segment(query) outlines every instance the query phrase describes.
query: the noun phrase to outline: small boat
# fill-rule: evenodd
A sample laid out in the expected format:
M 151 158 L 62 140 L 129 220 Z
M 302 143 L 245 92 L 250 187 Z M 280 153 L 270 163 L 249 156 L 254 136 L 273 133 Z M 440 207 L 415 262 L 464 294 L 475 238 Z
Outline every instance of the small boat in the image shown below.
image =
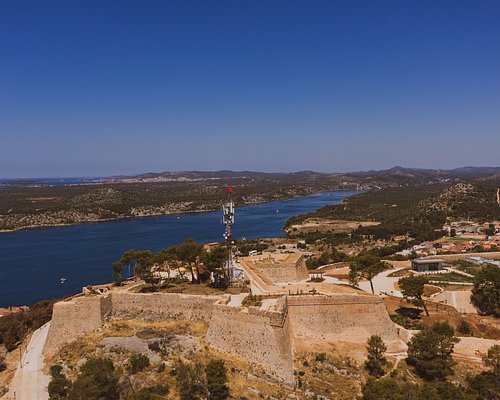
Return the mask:
M 180 219 L 180 216 L 177 216 L 177 219 Z
M 276 213 L 279 213 L 279 210 L 277 208 Z
M 60 278 L 60 283 L 63 284 L 65 283 L 67 279 L 65 278 Z

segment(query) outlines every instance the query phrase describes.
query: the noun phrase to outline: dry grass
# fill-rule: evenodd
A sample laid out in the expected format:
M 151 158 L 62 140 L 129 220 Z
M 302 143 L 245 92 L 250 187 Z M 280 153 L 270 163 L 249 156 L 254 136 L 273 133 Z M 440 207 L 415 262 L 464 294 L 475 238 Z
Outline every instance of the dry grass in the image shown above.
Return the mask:
M 356 398 L 360 393 L 362 384 L 366 378 L 364 373 L 360 364 L 337 347 L 331 342 L 327 348 L 323 347 L 324 351 L 302 352 L 296 354 L 296 373 L 299 389 L 302 391 L 310 390 L 319 395 L 341 400 L 348 400 Z
M 289 394 L 293 393 L 293 387 L 284 384 L 278 381 L 269 380 L 269 376 L 263 368 L 233 355 L 210 348 L 206 346 L 206 358 L 218 358 L 224 360 L 228 372 L 230 392 L 232 397 L 236 399 L 245 398 L 249 400 L 255 400 L 265 398 L 286 399 Z
M 207 323 L 190 322 L 183 320 L 167 320 L 155 322 L 140 321 L 134 320 L 113 320 L 106 329 L 106 336 L 130 336 L 134 335 L 139 331 L 146 329 L 151 329 L 165 333 L 184 335 L 190 335 L 200 337 L 204 337 L 208 329 Z
M 245 288 L 236 287 L 222 288 L 214 288 L 207 284 L 193 284 L 189 282 L 184 282 L 182 283 L 172 283 L 167 286 L 162 288 L 158 290 L 158 293 L 178 293 L 194 295 L 215 295 L 234 294 L 238 294 L 244 292 L 249 292 L 249 289 Z M 142 283 L 130 288 L 131 292 L 139 293 L 143 290 L 148 290 L 152 287 L 146 283 Z
M 292 225 L 286 228 L 287 233 L 293 233 L 295 235 L 300 234 L 304 234 L 317 231 L 322 233 L 331 232 L 350 232 L 356 229 L 360 226 L 366 227 L 367 226 L 375 226 L 380 224 L 380 222 L 370 221 L 359 221 L 337 220 L 332 220 L 324 218 L 308 218 L 300 224 Z
M 427 284 L 425 285 L 424 286 L 424 291 L 423 296 L 425 297 L 429 297 L 434 294 L 440 293 L 442 291 L 440 287 L 433 285 Z
M 6 365 L 6 369 L 0 372 L 0 398 L 4 393 L 4 391 L 10 383 L 14 376 L 18 366 L 20 357 L 20 351 L 17 349 L 8 353 L 7 354 L 5 360 Z M 27 348 L 23 344 L 23 349 Z

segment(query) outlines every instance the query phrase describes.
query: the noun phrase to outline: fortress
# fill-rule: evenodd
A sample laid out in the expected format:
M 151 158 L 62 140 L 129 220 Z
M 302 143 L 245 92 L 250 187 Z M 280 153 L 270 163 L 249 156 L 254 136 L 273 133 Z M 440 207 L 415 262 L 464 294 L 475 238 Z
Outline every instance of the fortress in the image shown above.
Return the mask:
M 229 252 L 228 263 L 229 276 L 241 276 L 240 271 L 249 281 L 252 294 L 263 295 L 260 305 L 244 306 L 241 295 L 226 294 L 217 296 L 189 295 L 170 293 L 137 293 L 117 289 L 102 293 L 88 293 L 55 304 L 49 333 L 44 349 L 45 354 L 55 353 L 66 343 L 76 339 L 81 335 L 98 329 L 112 318 L 150 321 L 181 320 L 206 323 L 208 327 L 205 340 L 214 348 L 259 365 L 278 380 L 290 384 L 294 382 L 294 354 L 297 348 L 296 344 L 301 340 L 344 341 L 364 344 L 371 335 L 380 335 L 387 345 L 389 352 L 401 352 L 405 346 L 399 335 L 401 331 L 390 319 L 382 298 L 339 285 L 307 282 L 309 276 L 303 255 L 299 253 L 266 253 L 261 255 L 242 258 L 237 264 L 233 257 L 231 228 L 234 221 L 234 207 L 230 198 L 231 188 L 228 203 L 223 206 L 226 244 Z
M 390 319 L 381 298 L 376 296 L 353 293 L 310 294 L 264 299 L 262 306 L 231 306 L 231 295 L 209 296 L 162 293 L 145 294 L 114 290 L 103 294 L 76 297 L 68 301 L 62 301 L 55 304 L 49 333 L 44 350 L 45 354 L 57 352 L 63 344 L 76 339 L 81 335 L 100 328 L 106 321 L 112 318 L 144 320 L 148 321 L 179 320 L 208 323 L 208 329 L 205 340 L 214 348 L 260 365 L 277 379 L 290 384 L 294 381 L 293 369 L 294 342 L 298 339 L 340 340 L 354 342 L 365 342 L 370 335 L 379 334 L 387 344 L 390 351 L 397 352 L 402 350 L 402 342 L 398 336 L 399 331 Z

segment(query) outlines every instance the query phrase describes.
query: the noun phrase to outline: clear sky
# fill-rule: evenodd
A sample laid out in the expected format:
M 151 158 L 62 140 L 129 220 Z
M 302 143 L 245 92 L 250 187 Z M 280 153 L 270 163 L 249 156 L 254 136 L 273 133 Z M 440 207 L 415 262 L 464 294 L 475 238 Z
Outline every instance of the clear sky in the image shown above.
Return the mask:
M 374 1 L 264 0 L 198 1 L 38 1 L 3 1 L 0 8 L 0 177 L 97 176 L 154 171 L 240 169 L 267 171 L 317 170 L 322 171 L 346 171 L 387 168 L 396 165 L 417 167 L 446 168 L 470 165 L 500 166 L 500 1 L 459 1 Z

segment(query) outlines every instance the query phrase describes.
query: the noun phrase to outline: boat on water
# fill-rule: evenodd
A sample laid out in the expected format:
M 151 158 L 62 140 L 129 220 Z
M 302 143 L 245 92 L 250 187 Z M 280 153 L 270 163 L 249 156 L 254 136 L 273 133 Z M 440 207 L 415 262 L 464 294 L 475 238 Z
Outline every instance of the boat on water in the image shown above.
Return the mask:
M 60 278 L 60 283 L 63 284 L 68 280 L 65 278 Z

